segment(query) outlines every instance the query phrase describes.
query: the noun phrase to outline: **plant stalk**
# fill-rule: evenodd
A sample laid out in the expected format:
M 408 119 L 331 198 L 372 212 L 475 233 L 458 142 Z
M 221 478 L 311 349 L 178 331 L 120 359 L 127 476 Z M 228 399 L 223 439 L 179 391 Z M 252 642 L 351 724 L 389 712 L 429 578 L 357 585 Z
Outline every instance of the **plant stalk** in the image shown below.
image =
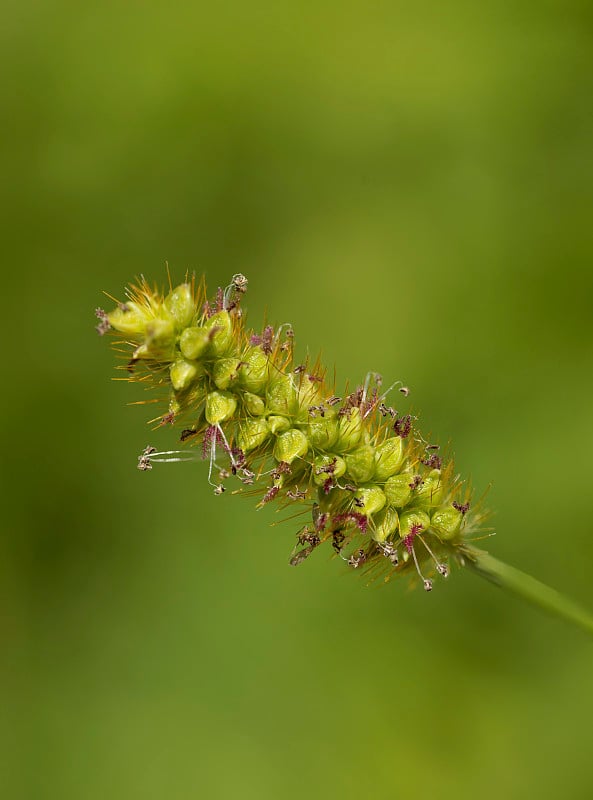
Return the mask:
M 465 564 L 476 574 L 486 579 L 497 586 L 507 590 L 541 608 L 579 627 L 593 636 L 593 615 L 578 604 L 553 589 L 527 574 L 497 559 L 488 553 L 470 546 L 463 549 Z

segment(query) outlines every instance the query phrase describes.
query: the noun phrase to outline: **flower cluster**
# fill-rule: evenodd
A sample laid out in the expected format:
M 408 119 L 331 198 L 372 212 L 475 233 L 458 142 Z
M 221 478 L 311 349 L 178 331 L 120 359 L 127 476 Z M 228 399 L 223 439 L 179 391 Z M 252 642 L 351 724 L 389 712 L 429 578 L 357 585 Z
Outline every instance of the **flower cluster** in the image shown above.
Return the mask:
M 387 580 L 402 573 L 417 576 L 426 590 L 432 590 L 434 574 L 447 577 L 451 560 L 462 562 L 467 533 L 477 529 L 483 515 L 472 507 L 469 488 L 454 474 L 452 461 L 440 455 L 439 446 L 425 441 L 416 428 L 416 417 L 387 405 L 388 393 L 398 387 L 402 403 L 409 391 L 398 382 L 384 391 L 380 376 L 371 372 L 361 386 L 341 397 L 329 386 L 321 363 L 295 363 L 293 328 L 266 326 L 261 332 L 247 331 L 240 303 L 248 285 L 244 275 L 237 275 L 209 301 L 204 281 L 189 280 L 164 294 L 142 279 L 110 313 L 97 309 L 98 333 L 114 335 L 117 350 L 125 354 L 126 377 L 162 391 L 166 407 L 156 421 L 161 425 L 177 426 L 187 449 L 159 453 L 149 446 L 138 459 L 139 469 L 150 470 L 155 461 L 192 460 L 197 452 L 209 463 L 208 478 L 217 494 L 223 493 L 228 480 L 238 481 L 239 489 L 258 494 L 260 506 L 271 502 L 302 507 L 309 521 L 299 530 L 290 563 L 297 566 L 326 542 L 349 567 Z

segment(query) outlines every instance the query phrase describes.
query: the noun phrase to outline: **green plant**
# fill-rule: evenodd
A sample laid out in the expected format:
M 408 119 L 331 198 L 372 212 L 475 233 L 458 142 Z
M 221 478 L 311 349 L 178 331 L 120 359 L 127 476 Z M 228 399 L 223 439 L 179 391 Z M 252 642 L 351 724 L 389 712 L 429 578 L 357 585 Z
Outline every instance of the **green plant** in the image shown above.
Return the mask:
M 342 397 L 327 381 L 321 362 L 295 364 L 293 328 L 266 326 L 259 334 L 246 330 L 240 302 L 248 286 L 245 276 L 235 274 L 230 285 L 208 301 L 204 282 L 187 281 L 165 294 L 143 280 L 127 289 L 127 299 L 109 313 L 97 308 L 98 332 L 115 336 L 115 347 L 125 358 L 126 379 L 147 385 L 161 394 L 166 408 L 152 423 L 177 427 L 186 449 L 160 452 L 148 446 L 138 459 L 139 469 L 148 470 L 157 461 L 193 460 L 198 452 L 208 463 L 208 478 L 216 494 L 224 493 L 227 480 L 237 480 L 242 491 L 259 496 L 259 506 L 272 502 L 302 507 L 309 520 L 298 532 L 290 563 L 296 567 L 326 542 L 347 565 L 375 580 L 407 575 L 430 592 L 435 576 L 448 577 L 451 565 L 464 566 L 593 632 L 592 616 L 544 585 L 476 548 L 472 541 L 485 536 L 483 503 L 474 503 L 470 487 L 455 474 L 452 460 L 440 454 L 439 446 L 423 439 L 411 414 L 398 412 L 388 404 L 389 393 L 397 388 L 404 399 L 409 391 L 399 383 L 384 389 L 379 375 L 370 372 L 364 383 Z

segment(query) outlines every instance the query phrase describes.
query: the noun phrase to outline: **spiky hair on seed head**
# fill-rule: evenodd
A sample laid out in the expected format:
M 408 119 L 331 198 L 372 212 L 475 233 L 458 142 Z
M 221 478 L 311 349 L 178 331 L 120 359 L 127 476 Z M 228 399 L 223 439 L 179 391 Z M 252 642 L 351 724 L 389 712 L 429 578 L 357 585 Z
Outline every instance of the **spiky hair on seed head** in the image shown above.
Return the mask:
M 329 543 L 336 556 L 371 579 L 410 575 L 431 591 L 435 574 L 446 578 L 451 562 L 463 563 L 466 542 L 483 524 L 484 512 L 471 501 L 471 489 L 454 472 L 453 462 L 421 437 L 412 413 L 386 405 L 389 392 L 400 386 L 398 408 L 410 392 L 399 380 L 385 390 L 380 375 L 371 372 L 363 383 L 340 394 L 318 358 L 314 363 L 295 363 L 293 327 L 265 325 L 261 330 L 247 330 L 241 304 L 249 282 L 237 273 L 226 288 L 219 288 L 209 299 L 204 278 L 197 281 L 194 276 L 165 292 L 150 286 L 143 276 L 127 289 L 123 303 L 111 298 L 116 306 L 109 313 L 97 308 L 98 334 L 111 336 L 127 381 L 136 381 L 156 393 L 152 402 L 162 403 L 164 409 L 151 423 L 176 427 L 187 449 L 158 452 L 148 446 L 139 457 L 139 469 L 150 470 L 154 462 L 195 460 L 200 457 L 208 461 L 208 479 L 216 495 L 223 494 L 225 480 L 237 481 L 239 490 L 259 497 L 259 506 L 274 502 L 309 515 L 311 522 L 299 530 L 289 564 L 299 565 L 323 544 Z

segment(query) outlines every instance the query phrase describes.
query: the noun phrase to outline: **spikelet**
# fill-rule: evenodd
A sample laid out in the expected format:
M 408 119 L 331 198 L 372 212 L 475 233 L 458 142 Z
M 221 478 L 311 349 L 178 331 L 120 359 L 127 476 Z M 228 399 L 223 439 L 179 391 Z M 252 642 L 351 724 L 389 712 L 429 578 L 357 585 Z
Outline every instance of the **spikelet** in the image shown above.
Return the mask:
M 208 300 L 204 281 L 188 280 L 165 294 L 142 279 L 127 290 L 127 298 L 108 313 L 97 308 L 99 334 L 111 333 L 117 351 L 124 354 L 126 378 L 155 388 L 166 406 L 154 423 L 177 427 L 185 449 L 159 453 L 150 446 L 139 456 L 138 467 L 148 471 L 156 461 L 193 460 L 198 455 L 209 461 L 208 478 L 216 494 L 223 493 L 227 479 L 238 481 L 242 490 L 259 496 L 259 507 L 272 502 L 297 507 L 309 520 L 299 531 L 289 564 L 298 565 L 324 544 L 351 567 L 373 579 L 409 574 L 430 592 L 435 574 L 447 578 L 451 562 L 463 564 L 471 553 L 466 544 L 481 528 L 485 512 L 472 504 L 470 488 L 455 475 L 452 460 L 441 456 L 438 445 L 426 442 L 417 430 L 416 418 L 387 404 L 388 393 L 398 385 L 403 404 L 409 390 L 398 382 L 384 391 L 380 376 L 370 372 L 363 384 L 343 396 L 328 385 L 322 364 L 294 363 L 294 336 L 290 325 L 276 330 L 270 325 L 257 332 L 246 330 L 240 302 L 247 289 L 247 279 L 238 273 L 227 287 Z

